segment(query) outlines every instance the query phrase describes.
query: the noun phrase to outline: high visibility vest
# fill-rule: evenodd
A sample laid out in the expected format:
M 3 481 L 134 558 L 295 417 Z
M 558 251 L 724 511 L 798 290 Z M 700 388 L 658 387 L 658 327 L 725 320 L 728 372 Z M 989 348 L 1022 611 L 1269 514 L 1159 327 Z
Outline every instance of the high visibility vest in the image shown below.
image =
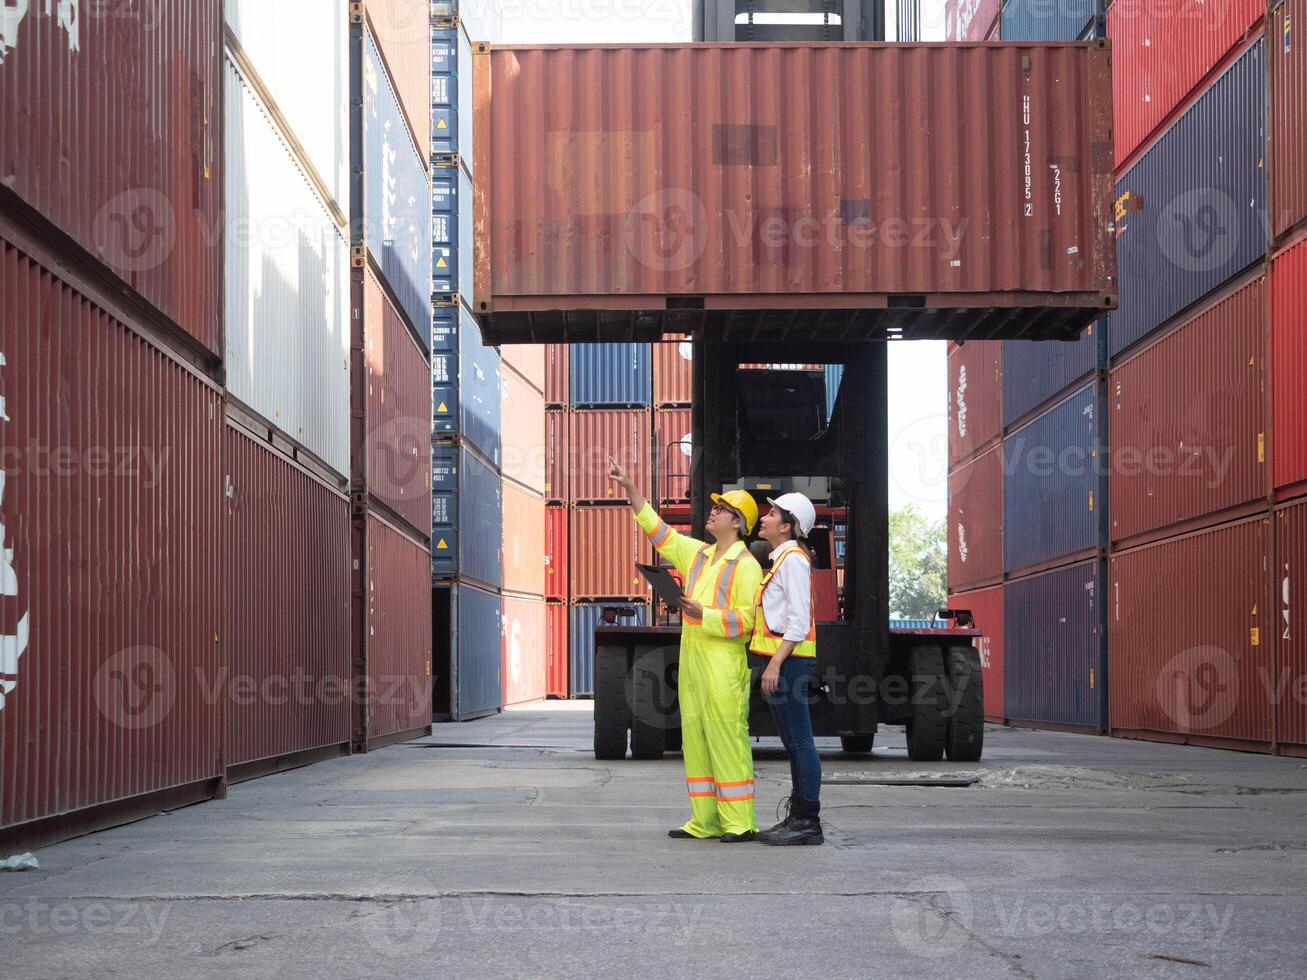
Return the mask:
M 713 601 L 707 605 L 725 610 L 731 606 L 730 597 L 734 583 L 737 564 L 747 553 L 747 549 L 742 548 L 732 557 L 724 557 L 718 564 L 717 578 L 713 592 Z M 710 552 L 714 551 L 715 545 L 710 545 L 700 550 L 688 574 L 683 591 L 686 596 L 693 598 L 698 581 L 708 564 Z M 702 625 L 702 620 L 685 613 L 683 623 L 697 626 Z M 737 636 L 743 630 L 737 627 Z
M 776 653 L 784 639 L 783 631 L 779 632 L 771 628 L 767 622 L 763 605 L 763 594 L 782 563 L 796 557 L 807 563 L 811 570 L 811 561 L 801 548 L 794 548 L 786 551 L 765 575 L 756 594 L 755 603 L 754 628 L 749 650 L 768 657 Z M 816 657 L 815 596 L 810 601 L 810 622 L 807 634 L 795 647 L 791 655 L 799 657 Z

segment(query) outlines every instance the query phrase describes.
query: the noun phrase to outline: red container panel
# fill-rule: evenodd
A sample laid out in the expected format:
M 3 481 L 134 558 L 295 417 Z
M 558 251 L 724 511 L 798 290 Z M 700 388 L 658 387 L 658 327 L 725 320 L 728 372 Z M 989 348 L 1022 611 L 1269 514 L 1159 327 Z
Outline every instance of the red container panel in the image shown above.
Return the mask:
M 349 744 L 351 737 L 351 706 L 349 701 L 351 580 L 350 506 L 348 498 L 234 425 L 227 430 L 227 607 L 226 616 L 230 698 L 227 711 L 228 765 L 237 765 L 330 745 Z
M 504 476 L 512 479 L 535 492 L 543 494 L 549 481 L 547 477 L 546 419 L 543 396 L 513 370 L 503 370 L 500 375 L 501 395 L 500 407 L 501 429 L 501 471 Z
M 1112 40 L 1116 162 L 1121 167 L 1186 99 L 1193 94 L 1240 42 L 1251 36 L 1251 28 L 1265 16 L 1266 0 L 1227 0 L 1213 10 L 1202 4 L 1147 2 L 1143 0 L 1124 0 L 1109 7 L 1107 17 L 1108 36 Z
M 1307 374 L 1307 237 L 1285 249 L 1272 260 L 1270 269 L 1271 289 L 1271 357 L 1272 423 L 1271 446 L 1274 484 L 1281 490 L 1307 491 L 1307 401 L 1303 393 L 1303 384 Z
M 354 452 L 355 479 L 362 477 L 372 498 L 389 508 L 422 537 L 429 537 L 431 525 L 431 442 L 432 390 L 430 365 L 399 313 L 391 303 L 369 267 L 364 275 L 364 363 L 366 394 L 363 445 Z
M 1267 32 L 1269 71 L 1269 184 L 1273 235 L 1278 238 L 1307 218 L 1307 36 L 1307 0 L 1285 0 L 1269 17 Z
M 1274 628 L 1278 643 L 1275 682 L 1272 688 L 1277 694 L 1277 712 L 1276 741 L 1281 744 L 1307 746 L 1307 632 L 1302 628 L 1307 616 L 1307 502 L 1300 502 L 1277 512 L 1275 518 L 1276 528 L 1275 561 L 1273 583 L 1277 599 L 1275 607 L 1277 618 Z
M 1110 62 L 1106 42 L 981 46 L 885 44 L 697 44 L 576 47 L 479 47 L 474 55 L 475 153 L 476 310 L 492 342 L 628 337 L 630 318 L 563 315 L 559 311 L 642 311 L 641 325 L 681 333 L 690 322 L 724 333 L 732 318 L 704 312 L 754 310 L 749 333 L 800 339 L 882 336 L 890 318 L 912 336 L 966 336 L 987 318 L 918 314 L 907 317 L 756 316 L 756 311 L 881 310 L 907 293 L 932 310 L 993 310 L 992 325 L 998 332 L 1072 336 L 1115 300 L 1115 252 L 1111 229 L 1114 195 L 1110 146 L 1099 142 L 1111 127 Z
M 431 88 L 430 5 L 428 0 L 364 0 L 367 19 L 380 50 L 411 131 L 410 135 L 424 161 L 429 161 L 431 141 Z
M 543 700 L 547 693 L 548 639 L 546 621 L 546 604 L 543 599 L 504 596 L 503 601 L 503 643 L 502 654 L 503 702 L 505 706 Z
M 570 353 L 566 344 L 547 344 L 545 348 L 545 397 L 547 405 L 556 406 L 566 406 L 570 399 Z
M 1002 422 L 1002 346 L 998 341 L 974 341 L 952 348 L 947 355 L 948 383 L 948 465 L 953 466 L 985 446 L 1000 434 Z
M 220 776 L 221 679 L 223 606 L 222 395 L 12 243 L 0 237 L 0 442 L 6 452 L 0 480 L 0 828 Z
M 982 41 L 987 39 L 990 31 L 997 28 L 1003 0 L 948 0 L 945 7 L 946 21 L 945 40 L 958 42 Z
M 520 344 L 516 345 L 505 345 L 500 349 L 501 365 L 511 367 L 537 392 L 543 394 L 546 383 L 546 345 L 532 344 Z
M 569 518 L 570 510 L 566 507 L 551 507 L 545 510 L 545 540 L 544 544 L 545 572 L 545 596 L 551 599 L 567 600 L 569 585 L 568 556 L 569 528 Z
M 948 608 L 971 610 L 977 626 L 983 634 L 976 643 L 980 653 L 984 692 L 984 709 L 986 720 L 999 723 L 1005 720 L 1004 707 L 1003 645 L 1004 623 L 1003 588 L 999 585 L 987 589 L 951 594 L 948 600 Z
M 647 583 L 634 566 L 637 562 L 650 563 L 654 554 L 647 538 L 640 530 L 629 507 L 624 506 L 574 507 L 570 514 L 570 535 L 569 556 L 571 597 L 576 601 L 615 598 L 648 598 Z
M 432 719 L 432 642 L 430 550 L 371 512 L 366 519 L 366 565 L 364 586 L 363 661 L 366 667 L 366 733 L 369 744 L 392 735 L 429 727 Z
M 1109 568 L 1109 699 L 1111 727 L 1118 729 L 1240 740 L 1251 743 L 1269 743 L 1272 736 L 1272 707 L 1265 680 L 1272 675 L 1277 606 L 1272 600 L 1270 519 L 1261 517 L 1153 544 L 1113 556 Z
M 664 502 L 685 502 L 690 500 L 690 474 L 692 458 L 692 438 L 691 409 L 658 410 L 654 416 L 658 454 L 656 462 L 658 477 L 658 500 Z
M 647 409 L 576 410 L 570 414 L 570 439 L 568 447 L 569 490 L 572 502 L 589 502 L 615 500 L 620 492 L 608 477 L 610 455 L 625 468 L 638 488 L 647 495 L 651 492 L 650 464 L 651 440 L 651 414 Z
M 544 493 L 546 499 L 550 501 L 566 502 L 568 498 L 568 448 L 570 444 L 570 421 L 568 412 L 550 409 L 545 412 L 545 470 Z
M 568 677 L 569 645 L 568 640 L 568 607 L 562 603 L 548 602 L 546 610 L 547 647 L 546 652 L 546 693 L 548 697 L 565 699 L 569 696 Z
M 1266 327 L 1266 279 L 1260 277 L 1219 301 L 1112 371 L 1109 386 L 1109 424 L 1111 435 L 1111 467 L 1109 473 L 1109 523 L 1112 542 L 1123 541 L 1147 532 L 1218 513 L 1266 496 L 1264 374 Z
M 542 498 L 508 481 L 503 481 L 503 590 L 541 596 L 545 594 L 546 578 L 545 504 Z
M 73 3 L 3 3 L 0 54 L 0 183 L 61 229 L 211 352 L 222 353 L 221 80 L 222 4 L 214 0 L 192 3 L 152 3 L 147 10 L 97 10 Z
M 952 471 L 948 477 L 948 584 L 950 589 L 959 589 L 1001 578 L 1003 571 L 1003 454 L 1001 444 Z
M 689 341 L 655 343 L 652 348 L 653 394 L 655 407 L 679 405 L 689 405 L 692 401 L 692 358 L 693 344 Z

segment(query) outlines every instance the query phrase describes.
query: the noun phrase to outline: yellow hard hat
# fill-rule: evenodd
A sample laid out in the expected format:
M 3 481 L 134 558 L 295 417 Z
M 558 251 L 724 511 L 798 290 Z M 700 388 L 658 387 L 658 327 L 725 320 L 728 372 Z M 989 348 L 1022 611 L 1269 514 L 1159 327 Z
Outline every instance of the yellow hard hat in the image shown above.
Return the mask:
M 710 495 L 713 502 L 725 504 L 733 509 L 743 517 L 745 522 L 745 533 L 751 533 L 758 520 L 758 506 L 751 494 L 743 490 L 732 490 L 722 494 L 714 493 Z

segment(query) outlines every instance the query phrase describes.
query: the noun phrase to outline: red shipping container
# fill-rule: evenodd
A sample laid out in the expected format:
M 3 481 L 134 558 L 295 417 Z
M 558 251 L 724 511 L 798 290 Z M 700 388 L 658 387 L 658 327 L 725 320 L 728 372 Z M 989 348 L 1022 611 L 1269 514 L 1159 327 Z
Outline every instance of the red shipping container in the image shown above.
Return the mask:
M 0 44 L 0 133 L 0 193 L 11 191 L 67 234 L 209 351 L 222 353 L 222 170 L 221 91 L 222 3 L 212 0 L 196 3 L 155 3 L 143 10 L 78 10 L 78 4 L 26 3 L 0 5 L 5 31 Z
M 545 468 L 544 495 L 547 501 L 567 502 L 568 498 L 568 457 L 570 420 L 566 411 L 549 409 L 545 415 Z
M 546 679 L 546 693 L 548 697 L 565 699 L 569 696 L 568 676 L 569 672 L 568 607 L 562 603 L 548 602 L 546 608 L 547 650 Z
M 431 136 L 430 122 L 431 114 L 430 0 L 361 0 L 368 24 L 380 50 L 411 131 L 411 136 L 424 162 L 429 167 Z
M 546 344 L 545 349 L 545 385 L 544 389 L 546 404 L 550 406 L 567 406 L 570 401 L 570 356 L 567 344 Z
M 1000 434 L 1002 421 L 1001 343 L 996 341 L 973 341 L 960 346 L 953 346 L 947 354 L 948 386 L 948 458 L 951 467 L 986 446 Z
M 547 692 L 548 639 L 546 621 L 546 605 L 543 599 L 504 596 L 503 601 L 502 693 L 504 706 L 543 700 Z
M 351 740 L 350 679 L 350 509 L 348 497 L 240 428 L 230 425 L 227 431 L 227 521 L 226 616 L 230 698 L 227 711 L 227 765 L 234 766 L 335 745 L 347 748 Z
M 984 709 L 986 720 L 1000 724 L 1005 720 L 1004 707 L 1003 645 L 1004 629 L 1003 588 L 999 585 L 987 589 L 951 594 L 948 600 L 948 608 L 971 610 L 976 624 L 983 634 L 976 643 L 980 654 L 984 693 Z
M 648 563 L 652 561 L 653 551 L 646 536 L 639 528 L 629 507 L 623 506 L 574 507 L 570 514 L 570 540 L 568 557 L 571 597 L 574 602 L 602 599 L 647 598 L 649 590 L 646 582 L 635 567 L 636 562 Z
M 429 538 L 431 527 L 431 436 L 432 392 L 430 363 L 369 267 L 363 276 L 364 382 L 364 416 L 362 432 L 356 432 L 352 466 L 355 481 L 365 483 L 372 499 L 388 508 L 421 537 Z
M 1277 598 L 1274 629 L 1277 639 L 1277 669 L 1272 687 L 1277 703 L 1276 741 L 1282 746 L 1293 746 L 1295 754 L 1307 753 L 1307 632 L 1302 627 L 1307 618 L 1307 518 L 1307 500 L 1279 510 L 1275 516 L 1276 536 L 1273 584 Z
M 567 455 L 571 501 L 579 503 L 616 500 L 621 492 L 608 477 L 610 456 L 615 458 L 626 470 L 643 494 L 651 494 L 649 457 L 652 449 L 651 412 L 643 409 L 595 409 L 570 412 L 570 436 Z
M 1303 379 L 1307 377 L 1307 236 L 1283 250 L 1272 260 L 1270 268 L 1271 292 L 1271 367 L 1272 413 L 1271 449 L 1274 482 L 1277 489 L 1290 493 L 1307 492 L 1307 401 L 1303 395 Z
M 1307 23 L 1307 0 L 1285 0 L 1269 17 L 1267 33 L 1269 76 L 1269 186 L 1273 236 L 1279 239 L 1307 218 L 1307 38 L 1303 38 Z
M 512 368 L 534 389 L 542 395 L 545 389 L 546 359 L 547 345 L 533 344 L 519 344 L 501 346 L 501 364 Z
M 996 31 L 1003 0 L 948 0 L 945 7 L 946 21 L 945 40 L 957 42 L 969 42 L 986 40 L 992 28 Z
M 1111 444 L 1108 499 L 1111 541 L 1122 542 L 1148 532 L 1217 514 L 1266 496 L 1264 374 L 1264 349 L 1266 337 L 1266 279 L 1260 276 L 1214 304 L 1117 367 L 1111 373 L 1109 387 L 1109 420 Z
M 1001 579 L 1003 571 L 1003 448 L 999 444 L 973 460 L 953 470 L 948 477 L 948 584 L 950 589 L 959 589 Z
M 907 293 L 927 309 L 987 311 L 961 316 L 893 317 L 908 338 L 962 336 L 991 326 L 1002 335 L 1073 336 L 1115 301 L 1114 192 L 1110 146 L 1100 140 L 1111 128 L 1110 52 L 1106 42 L 978 46 L 887 44 L 734 44 L 476 48 L 473 55 L 475 122 L 474 206 L 476 310 L 490 341 L 627 338 L 631 318 L 577 314 L 581 311 L 636 311 L 644 328 L 683 332 L 688 321 L 714 332 L 728 329 L 728 311 L 750 310 L 751 335 L 833 339 L 885 335 L 880 311 Z M 1027 178 L 1030 160 L 1065 162 Z M 865 310 L 863 317 L 810 315 L 817 310 Z M 960 93 L 959 98 L 928 98 L 929 91 Z
M 1116 163 L 1121 168 L 1142 144 L 1208 79 L 1240 42 L 1251 36 L 1252 28 L 1265 16 L 1266 0 L 1226 0 L 1213 10 L 1202 4 L 1151 2 L 1147 0 L 1118 0 L 1107 11 L 1108 36 L 1112 41 Z
M 503 589 L 508 592 L 515 592 L 538 596 L 545 595 L 546 575 L 545 508 L 543 498 L 524 490 L 509 481 L 503 481 Z
M 688 340 L 672 343 L 668 342 L 652 344 L 653 394 L 655 406 L 689 405 L 692 401 L 692 358 L 693 344 Z
M 501 393 L 501 471 L 503 475 L 538 493 L 544 493 L 549 480 L 547 476 L 546 421 L 543 396 L 514 371 L 510 369 L 500 371 Z
M 124 312 L 73 288 L 6 233 L 0 240 L 0 441 L 5 453 L 0 476 L 0 790 L 0 821 L 7 843 L 20 850 L 72 832 L 36 828 L 16 832 L 18 825 L 167 789 L 171 806 L 210 797 L 221 774 L 221 679 L 223 622 L 223 393 L 129 329 Z M 144 814 L 165 805 L 141 803 Z M 78 824 L 76 833 L 101 824 Z
M 662 502 L 686 501 L 690 500 L 690 474 L 692 459 L 691 409 L 658 410 L 654 416 L 658 454 L 656 462 L 658 477 L 658 500 Z
M 1270 559 L 1270 519 L 1261 517 L 1175 538 L 1114 555 L 1109 564 L 1109 698 L 1111 728 L 1127 733 L 1158 733 L 1164 738 L 1187 740 L 1237 740 L 1246 747 L 1267 747 L 1272 738 L 1272 706 L 1266 682 L 1273 676 L 1275 634 L 1278 606 L 1273 601 Z
M 551 507 L 545 510 L 545 540 L 544 545 L 545 567 L 545 596 L 552 599 L 567 600 L 569 585 L 568 558 L 569 524 L 569 509 L 565 507 Z

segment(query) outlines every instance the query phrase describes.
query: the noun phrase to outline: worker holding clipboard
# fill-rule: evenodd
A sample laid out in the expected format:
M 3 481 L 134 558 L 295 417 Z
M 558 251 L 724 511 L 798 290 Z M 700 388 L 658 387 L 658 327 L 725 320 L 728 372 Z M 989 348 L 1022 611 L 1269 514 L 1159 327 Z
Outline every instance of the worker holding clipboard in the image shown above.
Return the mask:
M 754 808 L 754 774 L 748 734 L 750 679 L 746 645 L 753 632 L 754 600 L 762 579 L 762 569 L 743 541 L 758 519 L 758 506 L 749 493 L 738 490 L 712 495 L 713 505 L 704 528 L 713 539 L 711 544 L 676 532 L 660 518 L 621 466 L 610 457 L 609 477 L 625 490 L 637 522 L 659 553 L 679 571 L 685 580 L 684 593 L 676 599 L 682 613 L 678 690 L 684 763 L 692 817 L 684 825 L 668 832 L 676 839 L 713 839 L 729 843 L 753 840 L 758 832 Z M 651 580 L 660 594 L 666 594 L 666 582 Z

